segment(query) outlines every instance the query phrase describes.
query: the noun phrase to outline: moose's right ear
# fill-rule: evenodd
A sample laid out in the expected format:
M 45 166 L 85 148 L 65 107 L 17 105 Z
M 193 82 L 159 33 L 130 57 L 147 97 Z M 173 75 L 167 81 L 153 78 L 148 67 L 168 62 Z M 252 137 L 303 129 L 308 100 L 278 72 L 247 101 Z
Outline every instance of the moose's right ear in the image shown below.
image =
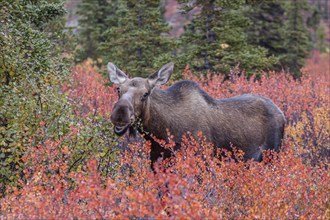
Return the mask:
M 107 65 L 108 72 L 110 81 L 115 84 L 121 84 L 125 82 L 128 78 L 126 74 L 118 68 L 117 67 L 117 66 L 110 62 Z

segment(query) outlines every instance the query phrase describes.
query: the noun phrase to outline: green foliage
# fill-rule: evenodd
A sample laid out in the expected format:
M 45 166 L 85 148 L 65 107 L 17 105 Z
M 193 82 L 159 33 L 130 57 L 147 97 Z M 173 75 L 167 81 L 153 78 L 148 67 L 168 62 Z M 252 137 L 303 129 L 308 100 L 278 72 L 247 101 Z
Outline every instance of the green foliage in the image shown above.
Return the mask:
M 0 20 L 1 24 L 0 41 L 0 153 L 0 195 L 4 193 L 8 184 L 17 186 L 25 181 L 23 173 L 29 169 L 30 163 L 26 163 L 21 159 L 34 149 L 42 148 L 50 141 L 57 143 L 61 142 L 60 149 L 65 149 L 69 148 L 72 153 L 68 159 L 69 170 L 78 170 L 91 155 L 97 158 L 100 164 L 99 169 L 106 175 L 110 175 L 116 153 L 110 146 L 115 144 L 113 138 L 112 127 L 103 115 L 94 112 L 81 116 L 75 113 L 77 109 L 72 106 L 73 102 L 68 90 L 64 90 L 64 86 L 70 85 L 88 92 L 96 89 L 83 87 L 80 82 L 76 85 L 68 80 L 69 74 L 67 60 L 61 55 L 70 51 L 70 47 L 66 47 L 71 43 L 71 37 L 63 31 L 63 11 L 62 4 L 48 3 L 44 1 L 33 2 L 29 1 L 16 1 L 12 2 L 1 2 Z M 40 166 L 46 166 L 50 161 L 46 160 L 40 162 Z M 96 99 L 91 99 L 90 103 L 98 103 Z M 97 91 L 100 92 L 100 84 L 97 84 Z M 66 137 L 71 133 L 70 140 Z M 72 134 L 72 129 L 77 132 Z M 97 78 L 93 75 L 92 80 Z
M 301 76 L 300 70 L 311 48 L 311 41 L 316 41 L 316 30 L 319 25 L 320 17 L 319 13 L 316 9 L 310 10 L 314 7 L 309 6 L 306 0 L 289 1 L 279 0 L 273 0 L 269 1 L 264 1 L 259 4 L 249 8 L 247 15 L 248 15 L 251 21 L 251 25 L 248 29 L 249 42 L 254 45 L 260 46 L 268 50 L 268 55 L 272 55 L 280 61 L 272 65 L 273 69 L 280 71 L 283 69 L 291 74 L 296 78 Z M 308 30 L 307 25 L 311 28 L 311 32 Z
M 284 35 L 285 37 L 284 46 L 287 50 L 287 53 L 283 54 L 280 58 L 280 64 L 289 72 L 296 78 L 301 76 L 300 70 L 303 66 L 306 58 L 311 47 L 309 36 L 309 34 L 303 15 L 309 9 L 307 0 L 293 0 L 286 3 L 286 13 L 287 19 L 284 25 Z
M 324 20 L 329 20 L 329 0 L 317 0 L 317 7 L 321 15 Z M 315 5 L 315 2 L 314 3 Z
M 185 0 L 180 2 L 188 3 L 183 12 L 188 13 L 192 8 L 201 7 L 201 12 L 195 16 L 191 23 L 187 28 L 182 38 L 181 45 L 183 52 L 180 58 L 181 64 L 190 64 L 195 70 L 202 71 L 208 70 L 220 72 L 228 74 L 230 69 L 237 65 L 249 74 L 267 68 L 277 61 L 272 57 L 267 57 L 267 52 L 264 48 L 258 47 L 248 44 L 247 37 L 245 30 L 249 24 L 249 20 L 243 15 L 245 8 L 245 1 L 238 0 L 232 1 L 195 1 L 191 3 Z
M 81 170 L 87 161 L 91 158 L 95 158 L 99 163 L 98 171 L 105 177 L 109 177 L 111 175 L 115 175 L 115 168 L 117 168 L 118 160 L 117 153 L 121 150 L 117 147 L 115 147 L 118 143 L 116 137 L 113 133 L 113 127 L 110 121 L 105 120 L 104 116 L 98 115 L 89 115 L 85 118 L 80 118 L 79 122 L 80 126 L 79 132 L 69 138 L 62 143 L 62 146 L 67 146 L 73 152 L 71 156 L 68 161 L 70 166 L 67 172 Z
M 326 33 L 327 27 L 326 29 L 326 24 L 322 23 L 317 27 L 316 32 L 316 46 L 315 44 L 316 49 L 320 51 L 322 53 L 329 53 L 329 44 L 326 40 Z
M 114 89 L 104 85 L 106 80 L 100 75 L 89 58 L 87 61 L 75 66 L 70 77 L 71 81 L 70 84 L 66 84 L 63 89 L 68 94 L 74 115 L 71 115 L 75 122 L 73 129 L 79 129 L 76 133 L 66 140 L 64 145 L 68 146 L 72 154 L 69 161 L 70 166 L 69 170 L 79 170 L 90 157 L 95 157 L 100 164 L 99 169 L 105 177 L 113 174 L 113 170 L 116 165 L 116 156 L 119 149 L 115 146 L 118 145 L 116 137 L 113 132 L 113 126 L 109 119 L 109 116 L 113 105 L 118 98 L 118 97 Z
M 284 39 L 283 27 L 285 20 L 285 10 L 283 7 L 283 2 L 274 0 L 272 1 L 264 1 L 257 5 L 252 6 L 254 7 L 249 7 L 246 13 L 250 20 L 250 24 L 247 30 L 248 39 L 250 44 L 263 47 L 267 49 L 268 56 L 273 56 L 278 57 L 288 51 L 283 45 Z M 277 63 L 272 66 L 278 69 L 282 67 L 280 67 Z
M 65 96 L 59 92 L 60 86 L 68 72 L 62 59 L 58 55 L 61 49 L 46 38 L 55 38 L 56 32 L 49 32 L 47 34 L 41 31 L 48 28 L 48 23 L 63 15 L 64 11 L 61 4 L 49 3 L 45 1 L 41 1 L 37 3 L 26 1 L 14 1 L 10 2 L 1 2 L 0 20 L 2 28 L 0 34 L 0 89 L 1 93 L 0 106 L 0 132 L 1 160 L 0 177 L 1 187 L 0 191 L 3 191 L 6 183 L 13 183 L 19 178 L 24 165 L 20 159 L 28 147 L 41 143 L 48 138 L 58 139 L 64 135 L 68 130 L 66 118 L 66 113 L 69 109 L 69 104 Z M 44 136 L 38 136 L 41 124 L 44 125 Z
M 157 1 L 150 0 L 146 1 L 131 0 L 129 1 L 117 1 L 114 5 L 117 10 L 109 19 L 117 22 L 117 25 L 109 27 L 105 32 L 106 39 L 100 48 L 100 52 L 106 62 L 110 61 L 124 68 L 122 69 L 131 75 L 129 76 L 145 76 L 151 73 L 165 63 L 171 61 L 174 44 L 168 36 L 166 36 L 169 31 L 169 26 L 164 22 L 162 5 Z
M 313 48 L 322 53 L 326 52 L 330 52 L 329 51 L 326 39 L 327 31 L 326 27 L 323 21 L 321 20 L 322 16 L 322 9 L 323 8 L 314 6 L 315 7 L 311 7 L 310 11 L 311 11 L 310 15 L 307 20 L 307 26 L 309 29 Z
M 325 3 L 324 10 L 323 16 L 325 20 L 329 20 L 329 0 L 324 0 L 324 5 Z
M 109 21 L 108 17 L 113 16 L 115 9 L 113 3 L 106 0 L 83 0 L 78 6 L 77 14 L 81 17 L 79 17 L 79 27 L 78 29 L 79 33 L 78 40 L 79 46 L 76 52 L 76 61 L 82 61 L 89 57 L 90 58 L 95 59 L 99 58 L 99 54 L 97 50 L 99 46 L 99 44 L 105 40 L 105 37 L 101 34 L 105 32 L 104 31 L 113 26 L 117 24 L 116 23 Z
M 79 7 L 80 23 L 80 42 L 76 60 L 81 61 L 89 57 L 105 63 L 109 61 L 123 67 L 124 71 L 133 76 L 146 76 L 167 62 L 175 60 L 176 66 L 176 71 L 182 71 L 188 63 L 197 72 L 220 72 L 227 75 L 231 69 L 237 66 L 246 72 L 247 76 L 263 70 L 272 69 L 279 71 L 283 69 L 296 77 L 300 77 L 300 70 L 307 55 L 311 48 L 311 39 L 317 48 L 323 47 L 323 37 L 319 21 L 328 0 L 321 4 L 318 0 L 319 8 L 312 11 L 306 0 L 298 1 L 271 0 L 267 1 L 249 0 L 218 0 L 198 1 L 180 0 L 182 15 L 189 17 L 194 14 L 190 24 L 186 25 L 184 34 L 178 39 L 173 39 L 168 36 L 169 26 L 164 22 L 162 5 L 156 1 L 143 1 L 133 0 L 127 1 L 83 0 Z M 181 74 L 176 73 L 174 79 L 181 78 Z

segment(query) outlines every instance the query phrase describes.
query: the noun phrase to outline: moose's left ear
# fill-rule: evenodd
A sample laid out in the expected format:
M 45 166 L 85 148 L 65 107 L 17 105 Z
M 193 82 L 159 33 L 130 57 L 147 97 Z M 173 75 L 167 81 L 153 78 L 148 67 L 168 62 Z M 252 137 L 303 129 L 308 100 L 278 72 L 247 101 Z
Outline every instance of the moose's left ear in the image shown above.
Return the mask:
M 169 62 L 171 63 L 166 64 L 158 71 L 148 77 L 148 80 L 150 84 L 152 87 L 156 85 L 162 85 L 166 83 L 167 83 L 171 76 L 173 72 L 174 67 L 174 63 L 173 62 Z

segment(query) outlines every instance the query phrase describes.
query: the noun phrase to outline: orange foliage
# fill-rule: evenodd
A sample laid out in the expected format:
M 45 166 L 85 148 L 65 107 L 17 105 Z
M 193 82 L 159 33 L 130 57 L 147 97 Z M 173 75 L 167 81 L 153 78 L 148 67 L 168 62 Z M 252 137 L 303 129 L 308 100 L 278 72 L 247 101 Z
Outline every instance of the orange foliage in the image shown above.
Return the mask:
M 57 142 L 49 141 L 30 150 L 23 159 L 25 163 L 30 164 L 30 168 L 25 170 L 26 182 L 22 183 L 22 189 L 13 189 L 0 200 L 1 207 L 0 216 L 9 219 L 19 218 L 86 219 L 104 218 L 113 219 L 149 218 L 164 219 L 185 219 L 189 218 L 210 219 L 329 219 L 329 207 L 330 177 L 328 170 L 329 162 L 329 138 L 330 134 L 328 97 L 329 91 L 329 81 L 325 80 L 329 70 L 318 67 L 315 63 L 309 63 L 305 68 L 305 73 L 300 81 L 295 81 L 286 74 L 267 73 L 259 81 L 247 80 L 242 76 L 232 75 L 230 80 L 223 82 L 222 76 L 206 77 L 200 80 L 193 76 L 188 69 L 184 71 L 185 77 L 198 81 L 205 90 L 213 96 L 220 98 L 246 93 L 255 93 L 270 97 L 284 112 L 289 122 L 286 131 L 287 137 L 283 144 L 283 150 L 269 162 L 268 158 L 269 152 L 265 152 L 266 159 L 263 163 L 235 161 L 227 157 L 220 160 L 212 155 L 213 147 L 200 133 L 196 139 L 187 134 L 182 140 L 182 150 L 174 152 L 175 156 L 167 161 L 159 161 L 156 167 L 156 175 L 151 171 L 149 158 L 150 142 L 133 143 L 119 155 L 120 165 L 113 177 L 104 179 L 98 169 L 98 162 L 94 159 L 89 160 L 86 166 L 79 171 L 68 171 L 68 159 L 72 149 L 61 145 L 61 140 Z M 73 75 L 76 84 L 67 90 L 74 101 L 79 101 L 84 108 L 77 115 L 92 113 L 106 116 L 117 98 L 113 88 L 106 88 L 103 80 L 88 62 L 74 68 Z M 171 149 L 174 143 L 160 142 L 166 147 Z M 69 139 L 77 132 L 73 130 L 65 139 Z M 240 156 L 242 152 L 234 152 Z
M 69 97 L 75 105 L 75 113 L 81 116 L 85 116 L 89 114 L 94 114 L 106 116 L 111 112 L 113 105 L 116 101 L 118 96 L 114 90 L 114 88 L 105 86 L 108 81 L 101 76 L 94 65 L 92 60 L 88 60 L 83 63 L 75 66 L 72 71 L 72 80 L 71 84 L 67 84 L 63 86 L 63 90 L 68 93 Z
M 150 148 L 149 144 L 132 144 L 130 150 L 123 153 L 121 160 L 121 166 L 116 177 L 109 178 L 103 183 L 97 168 L 98 164 L 94 159 L 89 161 L 84 171 L 67 173 L 65 157 L 57 161 L 51 159 L 64 153 L 56 150 L 57 143 L 50 142 L 44 147 L 39 146 L 36 150 L 40 152 L 37 156 L 39 160 L 50 159 L 49 168 L 38 167 L 21 190 L 16 190 L 2 200 L 2 215 L 8 218 L 52 218 L 56 219 L 73 218 L 109 218 L 126 219 L 136 217 L 172 218 L 221 218 L 248 219 L 263 218 L 270 219 L 287 218 L 291 219 L 299 217 L 311 219 L 320 218 L 326 218 L 326 211 L 330 187 L 328 170 L 322 166 L 311 167 L 303 163 L 301 158 L 293 153 L 289 142 L 285 143 L 285 150 L 273 163 L 237 162 L 229 160 L 219 160 L 211 156 L 212 149 L 201 135 L 197 140 L 188 136 L 183 141 L 185 148 L 177 153 L 170 166 L 166 171 L 155 174 L 149 169 L 148 152 Z M 162 163 L 157 169 L 162 169 Z

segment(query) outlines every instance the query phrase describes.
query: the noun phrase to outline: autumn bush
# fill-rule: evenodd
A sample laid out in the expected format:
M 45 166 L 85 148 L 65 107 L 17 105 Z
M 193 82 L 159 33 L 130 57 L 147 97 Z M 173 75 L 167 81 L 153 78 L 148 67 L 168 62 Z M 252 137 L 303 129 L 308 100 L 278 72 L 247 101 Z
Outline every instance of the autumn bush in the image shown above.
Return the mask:
M 103 176 L 107 176 L 113 174 L 114 169 L 117 159 L 117 153 L 122 146 L 118 141 L 113 132 L 113 127 L 109 119 L 112 107 L 117 99 L 117 95 L 114 88 L 106 86 L 107 80 L 102 77 L 97 70 L 96 64 L 98 63 L 91 60 L 87 60 L 82 64 L 76 65 L 72 70 L 71 79 L 63 85 L 63 91 L 68 97 L 72 106 L 71 110 L 74 123 L 72 125 L 78 132 L 63 141 L 62 145 L 66 144 L 72 151 L 70 158 L 70 170 L 81 170 L 83 165 L 92 157 L 99 163 L 98 167 Z
M 21 159 L 27 149 L 48 139 L 58 139 L 68 132 L 70 122 L 67 118 L 70 106 L 66 96 L 62 94 L 60 86 L 70 73 L 67 60 L 60 56 L 62 49 L 59 42 L 54 40 L 65 35 L 58 28 L 61 24 L 61 17 L 66 11 L 58 4 L 49 4 L 45 0 L 41 6 L 40 1 L 32 3 L 31 1 L 0 1 L 0 24 L 1 28 L 0 35 L 0 196 L 5 190 L 7 185 L 16 185 L 17 181 L 22 178 L 22 171 L 25 167 Z M 40 129 L 44 130 L 44 136 L 37 135 Z M 40 124 L 44 125 L 41 129 Z
M 97 62 L 96 62 L 88 58 L 83 64 L 79 64 L 74 67 L 72 71 L 71 78 L 71 82 L 64 85 L 63 90 L 68 93 L 72 103 L 74 103 L 75 107 L 74 111 L 77 116 L 85 117 L 91 114 L 94 115 L 100 115 L 109 118 L 112 108 L 117 99 L 117 94 L 114 88 L 106 86 L 107 81 L 98 72 L 97 66 Z
M 139 218 L 168 219 L 192 218 L 211 219 L 329 219 L 329 194 L 330 190 L 329 161 L 329 138 L 330 134 L 329 115 L 329 82 L 326 78 L 329 74 L 328 56 L 321 56 L 317 64 L 311 59 L 305 68 L 303 77 L 299 80 L 293 80 L 288 74 L 267 72 L 258 81 L 253 78 L 247 79 L 237 70 L 233 70 L 230 79 L 226 81 L 219 75 L 198 78 L 187 68 L 183 73 L 186 79 L 195 79 L 212 96 L 222 98 L 247 93 L 255 93 L 269 97 L 282 109 L 287 119 L 286 136 L 280 153 L 264 152 L 265 159 L 262 163 L 234 161 L 229 157 L 220 158 L 212 156 L 213 146 L 200 134 L 194 138 L 187 133 L 182 139 L 182 150 L 174 152 L 175 156 L 165 161 L 159 161 L 156 166 L 157 173 L 151 172 L 149 156 L 150 143 L 143 141 L 132 142 L 127 149 L 118 148 L 109 123 L 109 137 L 103 140 L 113 140 L 108 143 L 103 141 L 90 143 L 88 149 L 95 148 L 84 163 L 71 170 L 77 149 L 89 141 L 79 142 L 79 137 L 91 124 L 81 126 L 73 125 L 65 136 L 58 140 L 48 140 L 29 149 L 22 159 L 24 163 L 29 165 L 24 171 L 24 179 L 20 188 L 11 187 L 0 201 L 1 206 L 0 217 L 11 219 L 43 218 L 62 219 L 135 219 Z M 101 121 L 107 121 L 112 106 L 116 100 L 114 88 L 103 86 L 106 82 L 98 73 L 90 60 L 74 68 L 72 72 L 73 83 L 64 87 L 72 103 L 76 106 L 75 117 L 93 120 L 95 126 Z M 106 159 L 102 159 L 102 151 L 121 151 Z M 160 141 L 163 146 L 170 149 L 174 146 L 173 141 Z M 111 167 L 111 171 L 105 175 L 104 169 Z M 102 128 L 98 135 L 107 135 Z M 234 151 L 239 159 L 241 152 Z M 126 136 L 117 141 L 126 141 Z M 169 133 L 169 140 L 174 135 Z

